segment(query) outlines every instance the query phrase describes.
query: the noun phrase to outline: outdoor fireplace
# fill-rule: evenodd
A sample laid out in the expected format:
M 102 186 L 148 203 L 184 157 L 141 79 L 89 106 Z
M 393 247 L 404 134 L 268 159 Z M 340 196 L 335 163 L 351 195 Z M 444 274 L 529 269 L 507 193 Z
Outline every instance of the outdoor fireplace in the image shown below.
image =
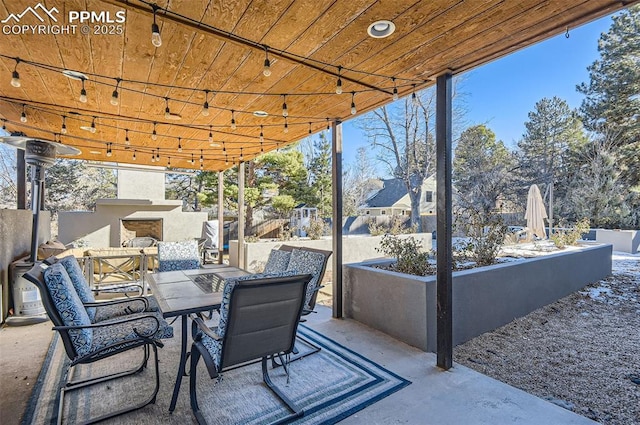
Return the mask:
M 127 218 L 128 219 L 122 218 L 120 222 L 120 243 L 121 245 L 126 241 L 134 238 L 147 237 L 153 238 L 159 241 L 163 239 L 163 218 L 137 218 L 133 219 Z

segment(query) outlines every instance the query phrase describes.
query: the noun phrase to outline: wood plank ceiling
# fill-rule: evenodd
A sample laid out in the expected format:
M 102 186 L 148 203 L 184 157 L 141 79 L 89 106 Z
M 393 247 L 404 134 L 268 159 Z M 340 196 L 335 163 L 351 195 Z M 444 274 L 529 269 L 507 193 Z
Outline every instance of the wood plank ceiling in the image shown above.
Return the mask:
M 448 69 L 457 74 L 620 9 L 637 1 L 589 0 L 323 0 L 158 0 L 157 4 L 136 0 L 0 0 L 0 117 L 9 132 L 22 132 L 31 137 L 55 140 L 81 149 L 78 158 L 96 161 L 156 165 L 192 169 L 221 170 L 265 152 L 293 142 L 326 128 L 330 121 L 351 119 L 351 101 L 357 106 L 356 116 L 392 101 L 394 85 L 402 97 L 434 83 L 434 77 Z M 367 33 L 368 25 L 380 19 L 393 21 L 397 30 L 387 38 L 371 38 Z M 111 21 L 124 14 L 124 22 L 79 22 L 70 19 L 76 11 L 107 12 Z M 79 101 L 82 82 L 62 75 L 63 69 L 84 73 L 87 103 Z M 155 8 L 163 45 L 155 47 L 150 40 Z M 19 71 L 20 88 L 9 84 L 13 70 Z M 270 59 L 271 76 L 262 74 L 266 56 Z M 32 31 L 55 31 L 55 27 L 66 27 L 68 32 L 47 34 Z M 335 94 L 338 73 L 342 79 L 343 94 Z M 110 102 L 117 84 L 118 105 Z M 267 111 L 268 117 L 255 117 L 254 111 Z M 202 114 L 204 101 L 209 103 L 209 115 Z M 286 101 L 288 113 L 285 124 L 282 104 Z M 164 111 L 167 105 L 172 115 L 168 119 Z M 63 116 L 67 132 L 61 135 Z M 23 25 L 42 25 L 42 30 Z M 28 121 L 20 122 L 23 110 Z M 238 126 L 231 128 L 232 115 Z

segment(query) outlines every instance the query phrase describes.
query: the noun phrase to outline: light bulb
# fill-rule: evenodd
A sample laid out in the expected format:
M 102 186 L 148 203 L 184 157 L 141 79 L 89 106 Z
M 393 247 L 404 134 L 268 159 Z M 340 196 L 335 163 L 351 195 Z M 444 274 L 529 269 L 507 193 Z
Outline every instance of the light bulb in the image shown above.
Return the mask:
M 21 87 L 21 84 L 19 74 L 15 69 L 12 74 L 11 84 L 12 86 L 17 88 Z
M 203 105 L 203 107 L 201 113 L 204 116 L 209 116 L 209 104 L 206 100 Z
M 271 75 L 270 65 L 270 61 L 267 57 L 264 62 L 263 74 L 266 78 L 267 77 Z
M 213 135 L 211 131 L 209 132 L 208 141 L 211 146 L 213 143 Z
M 106 153 L 107 158 L 108 157 L 111 157 L 112 156 L 112 152 L 111 149 L 108 149 Z
M 231 129 L 234 130 L 237 128 L 234 113 L 233 109 L 231 112 Z
M 134 161 L 136 161 L 137 157 L 136 159 L 136 152 L 134 151 L 132 159 Z
M 288 123 L 285 123 L 284 126 L 284 133 L 288 133 L 289 132 Z
M 418 102 L 417 97 L 415 92 L 413 93 L 412 94 L 412 103 L 417 106 L 418 104 Z
M 62 133 L 60 134 L 67 134 L 66 119 L 66 117 L 63 117 L 63 119 L 60 132 Z
M 152 133 L 151 138 L 151 139 L 155 141 L 156 139 L 157 141 L 157 133 L 155 129 L 155 127 Z
M 151 40 L 152 44 L 156 47 L 161 47 L 162 43 L 161 34 L 160 36 L 159 26 L 154 22 L 152 25 L 152 33 Z
M 178 152 L 181 153 L 183 149 L 182 148 L 181 143 L 179 140 L 178 148 Z
M 152 153 L 151 161 L 153 164 L 156 160 L 155 159 L 155 155 L 153 154 Z
M 165 109 L 165 115 L 164 115 L 166 119 L 170 119 L 171 117 L 170 107 L 169 109 L 168 105 Z
M 117 106 L 119 103 L 118 95 L 119 97 L 119 95 L 117 90 L 114 90 L 112 94 L 112 96 L 110 102 L 112 105 Z
M 23 111 L 21 114 L 20 120 L 22 123 L 26 123 L 28 121 L 27 118 L 26 113 Z
M 287 96 L 283 95 L 284 98 L 282 108 L 282 116 L 286 118 L 288 115 L 288 108 L 286 102 L 286 97 Z
M 335 89 L 336 94 L 341 94 L 343 93 L 342 86 L 342 82 L 341 78 L 338 78 L 336 86 L 336 91 Z
M 91 123 L 90 132 L 92 133 L 96 133 L 95 121 Z
M 87 94 L 85 89 L 83 87 L 80 92 L 79 101 L 83 103 L 87 103 Z
M 398 100 L 399 96 L 398 95 L 398 91 L 396 87 L 394 87 L 393 92 L 393 101 Z
M 351 109 L 350 111 L 352 115 L 355 115 L 357 113 L 357 109 L 356 108 L 355 103 L 352 102 L 351 105 Z

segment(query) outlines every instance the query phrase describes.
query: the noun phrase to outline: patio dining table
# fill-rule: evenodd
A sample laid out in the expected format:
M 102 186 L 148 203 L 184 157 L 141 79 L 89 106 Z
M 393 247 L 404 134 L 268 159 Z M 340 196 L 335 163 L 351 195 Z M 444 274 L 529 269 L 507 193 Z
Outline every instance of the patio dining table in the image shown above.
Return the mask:
M 174 412 L 183 376 L 186 376 L 186 363 L 188 356 L 188 341 L 187 320 L 190 315 L 209 311 L 219 308 L 222 300 L 222 293 L 225 279 L 246 275 L 251 273 L 236 267 L 225 265 L 210 265 L 199 269 L 150 273 L 147 281 L 151 290 L 157 301 L 164 318 L 181 317 L 181 350 L 178 371 L 169 410 Z

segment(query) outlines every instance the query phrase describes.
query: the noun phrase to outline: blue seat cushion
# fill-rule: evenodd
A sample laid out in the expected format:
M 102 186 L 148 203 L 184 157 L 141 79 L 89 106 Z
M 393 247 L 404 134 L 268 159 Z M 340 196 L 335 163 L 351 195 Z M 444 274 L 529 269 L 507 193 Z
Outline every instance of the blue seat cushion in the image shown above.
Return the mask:
M 197 241 L 174 242 L 166 242 L 158 243 L 158 268 L 160 272 L 167 271 L 183 270 L 196 269 L 200 267 L 200 255 Z
M 320 275 L 323 269 L 326 258 L 322 253 L 315 252 L 304 250 L 293 249 L 291 253 L 291 257 L 286 271 L 291 271 L 297 274 L 310 274 L 313 276 L 307 287 L 307 290 L 304 307 L 306 309 L 310 309 L 310 303 L 315 291 L 320 287 Z
M 95 302 L 95 298 L 78 262 L 74 256 L 70 255 L 58 260 L 58 263 L 62 264 L 67 272 L 82 303 L 91 303 Z M 87 312 L 91 320 L 93 321 L 95 317 L 96 311 L 94 307 L 88 307 Z
M 148 337 L 155 339 L 164 339 L 173 337 L 173 329 L 162 317 L 160 313 L 146 313 L 132 314 L 125 317 L 128 319 L 136 319 L 124 323 L 120 323 L 109 326 L 99 327 L 94 329 L 93 343 L 91 349 L 93 351 L 101 350 L 112 344 L 127 341 L 135 342 L 139 337 L 134 330 L 135 329 L 140 333 L 146 335 L 152 332 L 156 325 L 156 321 L 152 318 L 146 317 L 151 315 L 157 318 L 160 323 L 160 328 L 153 334 Z M 117 318 L 101 322 L 101 324 L 106 324 L 120 320 L 123 318 Z
M 60 262 L 46 268 L 44 272 L 44 280 L 53 303 L 62 321 L 65 326 L 80 326 L 91 325 L 91 320 L 82 302 L 79 297 L 69 276 L 64 266 Z M 69 330 L 68 334 L 75 349 L 77 354 L 81 356 L 90 352 L 93 339 L 93 329 L 79 329 L 77 330 Z
M 279 250 L 280 249 L 272 249 L 268 258 L 266 265 L 265 265 L 263 273 L 273 273 L 282 272 L 286 271 L 291 257 L 291 252 Z

